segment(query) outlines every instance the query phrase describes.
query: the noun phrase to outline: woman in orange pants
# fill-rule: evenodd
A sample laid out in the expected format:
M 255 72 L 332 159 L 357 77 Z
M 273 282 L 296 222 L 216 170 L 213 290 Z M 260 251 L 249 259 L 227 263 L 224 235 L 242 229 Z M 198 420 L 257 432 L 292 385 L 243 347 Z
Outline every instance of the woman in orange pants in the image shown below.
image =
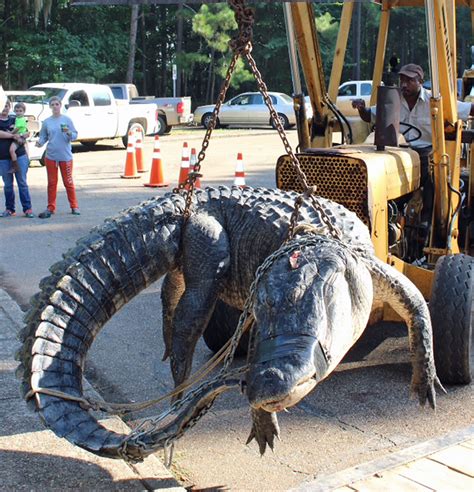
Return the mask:
M 61 102 L 59 98 L 53 96 L 49 101 L 49 105 L 52 111 L 52 115 L 43 122 L 40 133 L 39 140 L 36 145 L 40 147 L 48 142 L 45 158 L 45 163 L 47 171 L 48 183 L 48 202 L 47 209 L 38 215 L 41 218 L 49 218 L 56 212 L 56 201 L 58 177 L 58 169 L 60 170 L 63 183 L 65 187 L 72 215 L 80 215 L 73 179 L 73 160 L 71 142 L 77 138 L 77 132 L 72 121 L 68 116 L 61 114 Z

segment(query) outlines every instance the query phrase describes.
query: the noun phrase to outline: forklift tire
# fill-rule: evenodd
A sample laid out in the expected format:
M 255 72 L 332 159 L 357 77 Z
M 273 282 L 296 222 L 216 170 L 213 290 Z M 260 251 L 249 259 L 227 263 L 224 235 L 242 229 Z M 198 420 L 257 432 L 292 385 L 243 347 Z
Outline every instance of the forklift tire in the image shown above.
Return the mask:
M 214 311 L 203 335 L 204 341 L 208 348 L 215 353 L 219 351 L 233 335 L 238 325 L 241 311 L 227 304 L 222 301 L 218 300 L 215 307 Z M 249 336 L 248 332 L 243 334 L 235 353 L 236 357 L 246 355 L 247 351 Z
M 451 384 L 469 384 L 472 380 L 474 368 L 474 344 L 472 328 L 472 305 L 474 269 L 474 258 L 463 254 L 458 254 L 440 257 L 436 264 L 431 297 L 429 304 L 433 330 L 434 357 L 438 376 L 442 383 Z

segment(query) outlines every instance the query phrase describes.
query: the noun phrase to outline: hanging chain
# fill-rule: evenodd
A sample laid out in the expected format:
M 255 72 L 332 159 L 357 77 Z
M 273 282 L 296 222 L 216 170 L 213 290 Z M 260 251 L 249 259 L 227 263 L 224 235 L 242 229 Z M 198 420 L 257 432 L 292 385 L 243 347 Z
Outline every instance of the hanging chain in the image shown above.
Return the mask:
M 185 190 L 185 209 L 183 213 L 185 219 L 189 218 L 193 194 L 195 187 L 195 183 L 198 178 L 203 177 L 200 173 L 201 167 L 201 162 L 204 160 L 211 136 L 216 124 L 218 115 L 223 102 L 224 102 L 227 91 L 230 84 L 231 77 L 239 57 L 239 54 L 234 53 L 221 88 L 218 99 L 212 113 L 212 118 L 204 136 L 200 152 L 198 154 L 196 163 L 194 165 L 192 172 L 189 173 L 186 179 L 183 183 L 178 184 L 178 187 L 173 190 L 176 194 L 184 190 Z
M 309 198 L 314 208 L 332 236 L 340 240 L 343 234 L 330 220 L 316 196 L 316 187 L 309 186 L 305 175 L 301 168 L 299 161 L 291 147 L 282 124 L 274 107 L 266 85 L 251 53 L 252 47 L 254 16 L 254 9 L 246 6 L 246 0 L 228 0 L 228 3 L 233 10 L 239 29 L 238 35 L 231 40 L 230 44 L 233 54 L 215 106 L 212 113 L 212 117 L 203 139 L 202 146 L 193 169 L 188 175 L 185 181 L 176 187 L 173 192 L 179 192 L 186 190 L 184 214 L 184 221 L 189 218 L 196 179 L 201 177 L 201 164 L 205 157 L 212 133 L 216 125 L 220 109 L 224 101 L 237 62 L 240 56 L 245 56 L 248 62 L 264 100 L 270 112 L 271 120 L 278 133 L 286 151 L 290 158 L 303 189 L 303 194 L 295 200 L 295 208 L 290 220 L 287 240 L 291 240 L 299 217 L 299 209 L 302 203 L 302 198 Z
M 218 99 L 212 113 L 212 118 L 204 136 L 200 152 L 198 153 L 196 163 L 184 182 L 179 184 L 173 191 L 176 192 L 186 191 L 185 202 L 185 208 L 183 213 L 185 220 L 189 218 L 194 190 L 196 180 L 203 176 L 200 174 L 201 164 L 205 157 L 212 133 L 217 123 L 218 115 L 230 85 L 231 78 L 236 66 L 238 60 L 241 55 L 252 49 L 251 40 L 253 36 L 254 12 L 252 8 L 245 7 L 245 0 L 229 0 L 229 4 L 234 10 L 237 23 L 239 27 L 239 33 L 230 41 L 230 46 L 233 52 L 233 56 L 229 65 L 219 93 Z
M 179 399 L 167 410 L 158 416 L 144 420 L 128 435 L 123 440 L 118 451 L 120 456 L 127 462 L 138 462 L 158 449 L 172 447 L 174 442 L 197 423 L 211 408 L 217 396 L 239 385 L 241 376 L 247 368 L 243 367 L 227 373 L 225 378 L 220 374 L 214 378 L 203 383 L 184 397 Z M 163 425 L 163 421 L 173 414 L 177 414 L 174 420 Z
M 293 239 L 294 232 L 299 216 L 299 210 L 303 202 L 303 198 L 309 198 L 314 208 L 320 217 L 321 221 L 325 224 L 328 230 L 333 237 L 340 240 L 342 237 L 342 233 L 330 220 L 319 201 L 315 195 L 316 191 L 316 186 L 309 186 L 305 175 L 301 168 L 299 161 L 292 148 L 288 140 L 282 124 L 274 107 L 266 85 L 253 57 L 250 52 L 246 52 L 245 56 L 251 68 L 253 74 L 257 82 L 259 89 L 270 112 L 271 119 L 282 141 L 288 155 L 289 155 L 298 178 L 303 188 L 303 194 L 296 198 L 295 203 L 294 210 L 290 219 L 287 241 Z

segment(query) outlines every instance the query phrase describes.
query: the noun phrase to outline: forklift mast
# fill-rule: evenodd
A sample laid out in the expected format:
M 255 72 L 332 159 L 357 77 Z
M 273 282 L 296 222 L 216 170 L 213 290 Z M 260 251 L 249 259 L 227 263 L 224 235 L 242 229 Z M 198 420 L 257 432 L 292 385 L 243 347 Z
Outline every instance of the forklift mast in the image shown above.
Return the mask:
M 466 6 L 470 8 L 474 27 L 474 0 L 373 0 L 381 9 L 380 20 L 373 74 L 371 105 L 377 102 L 377 87 L 381 85 L 389 27 L 390 13 L 396 7 L 418 7 L 421 15 L 423 7 L 427 29 L 427 45 L 432 91 L 431 101 L 432 147 L 431 167 L 434 176 L 435 190 L 432 231 L 428 253 L 434 258 L 442 254 L 460 252 L 456 239 L 458 235 L 458 222 L 461 142 L 462 123 L 458 120 L 457 109 L 456 22 L 456 6 Z M 355 0 L 346 0 L 343 5 L 328 90 L 325 85 L 325 80 L 312 2 L 292 2 L 285 12 L 293 18 L 286 24 L 293 28 L 287 33 L 289 39 L 294 39 L 298 49 L 299 58 L 314 116 L 310 124 L 310 147 L 332 147 L 332 132 L 337 126 L 330 101 L 336 101 L 338 88 L 340 84 L 348 38 Z M 300 142 L 300 147 L 304 148 L 304 142 Z

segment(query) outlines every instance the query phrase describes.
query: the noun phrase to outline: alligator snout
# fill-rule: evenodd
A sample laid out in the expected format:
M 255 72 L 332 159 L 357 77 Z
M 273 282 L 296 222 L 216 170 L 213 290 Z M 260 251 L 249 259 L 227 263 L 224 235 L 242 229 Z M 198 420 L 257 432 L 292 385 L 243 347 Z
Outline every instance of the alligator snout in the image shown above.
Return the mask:
M 293 377 L 295 373 L 288 369 L 283 371 L 274 367 L 270 367 L 264 369 L 252 371 L 249 378 L 250 383 L 247 388 L 248 398 L 251 406 L 256 409 L 262 409 L 268 412 L 278 412 L 295 405 L 315 387 L 317 381 L 313 378 L 315 372 L 310 369 L 297 380 Z
M 258 345 L 255 358 L 250 365 L 247 380 L 247 395 L 251 406 L 256 409 L 260 408 L 270 412 L 283 410 L 296 404 L 311 391 L 324 374 L 327 363 L 323 354 L 319 349 L 319 343 L 315 337 L 302 335 L 296 336 L 289 336 L 281 335 L 276 337 L 262 341 Z

